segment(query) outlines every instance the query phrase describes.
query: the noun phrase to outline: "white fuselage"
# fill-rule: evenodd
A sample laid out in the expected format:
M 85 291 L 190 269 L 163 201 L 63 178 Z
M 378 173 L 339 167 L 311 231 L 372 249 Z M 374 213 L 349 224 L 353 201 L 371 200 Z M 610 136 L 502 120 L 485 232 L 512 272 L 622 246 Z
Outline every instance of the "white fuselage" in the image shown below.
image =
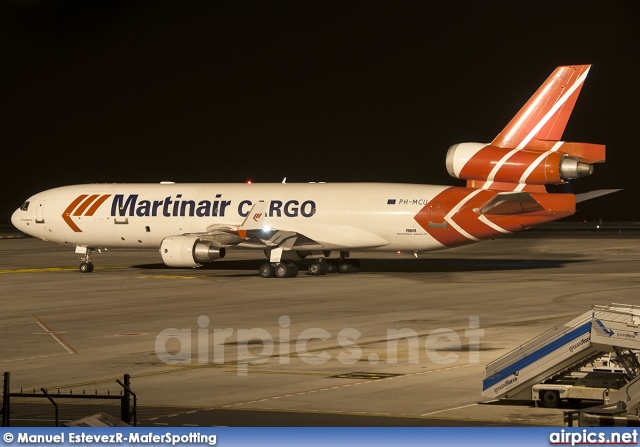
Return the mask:
M 298 233 L 320 243 L 325 250 L 347 250 L 351 249 L 418 252 L 444 248 L 413 218 L 437 195 L 449 187 L 428 185 L 367 183 L 179 184 L 93 184 L 66 186 L 41 192 L 28 199 L 28 208 L 15 210 L 11 222 L 23 232 L 49 241 L 97 248 L 104 247 L 157 248 L 165 237 L 174 235 L 206 233 L 208 227 L 217 224 L 240 226 L 254 204 L 261 200 L 266 203 L 264 226 Z

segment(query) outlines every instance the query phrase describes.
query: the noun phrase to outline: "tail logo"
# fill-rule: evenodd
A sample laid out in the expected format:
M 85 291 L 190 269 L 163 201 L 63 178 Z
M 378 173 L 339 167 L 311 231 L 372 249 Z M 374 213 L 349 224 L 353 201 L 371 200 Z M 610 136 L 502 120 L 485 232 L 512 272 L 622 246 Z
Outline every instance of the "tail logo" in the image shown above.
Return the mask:
M 254 213 L 253 220 L 257 222 L 258 222 L 262 215 L 262 213 L 256 213 L 255 215 Z
M 78 216 L 84 216 L 89 217 L 94 215 L 97 210 L 111 194 L 96 194 L 90 195 L 86 194 L 82 194 L 72 201 L 62 214 L 63 219 L 74 232 L 82 232 L 82 230 L 76 225 L 71 216 L 77 217 Z

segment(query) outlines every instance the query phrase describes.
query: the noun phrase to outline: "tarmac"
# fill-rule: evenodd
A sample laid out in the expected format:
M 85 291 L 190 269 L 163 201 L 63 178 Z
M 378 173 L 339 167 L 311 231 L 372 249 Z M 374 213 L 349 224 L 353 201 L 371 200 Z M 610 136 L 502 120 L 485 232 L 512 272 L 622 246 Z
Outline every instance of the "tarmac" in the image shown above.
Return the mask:
M 631 229 L 591 229 L 554 231 L 529 231 L 427 255 L 352 253 L 363 264 L 360 273 L 310 276 L 302 268 L 298 277 L 261 279 L 256 272 L 265 259 L 261 253 L 229 251 L 225 258 L 198 269 L 165 268 L 157 251 L 111 250 L 93 256 L 96 269 L 91 275 L 78 273 L 79 260 L 72 248 L 4 232 L 0 242 L 0 369 L 11 372 L 11 390 L 105 390 L 127 373 L 137 397 L 139 426 L 483 426 L 490 425 L 563 426 L 563 411 L 578 407 L 567 404 L 557 409 L 540 408 L 530 401 L 489 401 L 480 395 L 485 365 L 555 325 L 562 324 L 594 306 L 611 303 L 640 304 L 640 232 Z

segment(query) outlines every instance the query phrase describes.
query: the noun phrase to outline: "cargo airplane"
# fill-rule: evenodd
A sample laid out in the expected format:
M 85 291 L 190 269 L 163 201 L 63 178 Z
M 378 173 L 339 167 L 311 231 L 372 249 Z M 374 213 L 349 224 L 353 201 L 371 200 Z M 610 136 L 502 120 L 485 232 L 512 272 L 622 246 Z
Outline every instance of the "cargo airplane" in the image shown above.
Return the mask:
M 31 196 L 12 216 L 12 224 L 24 233 L 49 241 L 75 246 L 75 252 L 82 255 L 81 272 L 93 272 L 92 251 L 110 247 L 157 248 L 165 264 L 174 267 L 197 267 L 224 257 L 228 249 L 255 249 L 269 257 L 259 268 L 260 277 L 293 277 L 298 275 L 298 263 L 284 260 L 283 253 L 290 252 L 310 259 L 308 271 L 312 276 L 333 272 L 349 273 L 360 270 L 358 261 L 349 257 L 350 251 L 406 252 L 416 254 L 472 243 L 515 232 L 572 215 L 577 202 L 611 192 L 607 190 L 577 195 L 565 193 L 548 193 L 545 185 L 560 184 L 592 173 L 594 163 L 605 162 L 605 145 L 562 141 L 561 137 L 591 65 L 558 66 L 535 93 L 491 143 L 462 143 L 451 146 L 446 156 L 446 167 L 451 177 L 466 180 L 466 186 L 446 186 L 388 183 L 314 183 L 232 184 L 162 182 L 158 184 L 88 184 L 58 187 Z

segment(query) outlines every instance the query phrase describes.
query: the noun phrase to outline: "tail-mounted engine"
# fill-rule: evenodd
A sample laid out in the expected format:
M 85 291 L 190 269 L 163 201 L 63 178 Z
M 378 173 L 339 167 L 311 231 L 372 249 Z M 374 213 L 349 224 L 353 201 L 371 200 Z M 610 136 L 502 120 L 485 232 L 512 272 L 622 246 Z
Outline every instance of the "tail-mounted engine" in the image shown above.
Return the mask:
M 174 267 L 199 267 L 204 263 L 208 263 L 224 257 L 226 253 L 224 247 L 216 247 L 210 242 L 204 241 L 198 237 L 192 236 L 171 236 L 163 239 L 160 248 L 160 252 L 164 263 L 169 266 Z
M 461 179 L 499 182 L 515 184 L 544 185 L 564 183 L 568 180 L 586 176 L 592 174 L 593 170 L 592 163 L 604 161 L 604 146 L 595 144 L 562 142 L 540 142 L 549 147 L 519 149 L 505 148 L 479 143 L 463 143 L 454 145 L 449 148 L 446 159 L 447 170 L 451 176 Z

